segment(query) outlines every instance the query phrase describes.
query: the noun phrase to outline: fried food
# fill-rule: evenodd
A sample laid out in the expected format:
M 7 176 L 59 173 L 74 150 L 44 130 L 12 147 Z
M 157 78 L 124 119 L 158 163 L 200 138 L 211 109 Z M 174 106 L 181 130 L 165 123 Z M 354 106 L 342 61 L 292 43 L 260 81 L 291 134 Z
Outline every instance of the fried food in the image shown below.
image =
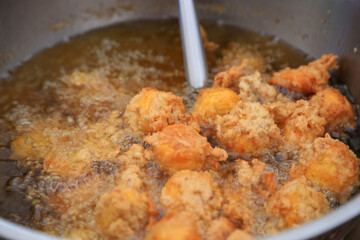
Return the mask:
M 148 142 L 153 147 L 156 160 L 161 166 L 163 170 L 172 173 L 177 171 L 186 169 L 193 170 L 198 170 L 207 166 L 210 167 L 216 168 L 220 161 L 225 161 L 227 158 L 227 154 L 225 150 L 218 148 L 212 148 L 205 137 L 201 136 L 196 130 L 189 126 L 181 124 L 175 124 L 166 127 L 159 132 L 153 134 L 153 135 L 144 137 L 144 141 Z
M 75 68 L 90 72 L 67 73 L 74 67 L 67 64 L 56 79 L 41 80 L 57 72 L 48 73 L 46 69 L 32 71 L 34 76 L 23 71 L 6 84 L 3 92 L 14 89 L 0 98 L 3 116 L 0 120 L 0 154 L 5 160 L 11 152 L 6 148 L 11 138 L 12 159 L 19 159 L 24 175 L 11 178 L 5 189 L 23 193 L 35 212 L 29 212 L 31 219 L 29 224 L 45 232 L 61 237 L 77 239 L 137 239 L 195 239 L 224 240 L 261 238 L 309 221 L 321 216 L 348 199 L 358 188 L 359 160 L 345 145 L 324 135 L 327 131 L 347 142 L 358 153 L 355 134 L 355 114 L 349 101 L 336 90 L 328 86 L 329 71 L 336 68 L 336 56 L 327 55 L 305 66 L 273 73 L 273 69 L 285 64 L 284 60 L 297 55 L 290 52 L 276 51 L 277 44 L 270 46 L 251 33 L 243 43 L 230 43 L 228 48 L 220 53 L 228 34 L 237 39 L 230 28 L 220 32 L 221 46 L 211 41 L 202 27 L 201 31 L 211 76 L 216 74 L 213 87 L 197 91 L 184 82 L 185 76 L 179 47 L 165 46 L 166 42 L 179 43 L 177 29 L 159 28 L 156 35 L 167 35 L 159 40 L 151 36 L 151 31 L 144 31 L 145 40 L 134 35 L 134 29 L 140 30 L 141 25 L 126 27 L 129 36 L 117 28 L 120 38 L 114 36 L 106 37 L 108 30 L 98 36 L 92 35 L 100 45 L 86 51 L 91 62 Z M 252 47 L 245 42 L 254 38 L 257 45 Z M 22 222 L 27 219 L 10 216 L 13 220 Z M 123 44 L 121 38 L 132 38 Z M 162 91 L 144 86 L 160 87 Z M 27 92 L 21 88 L 35 90 Z
M 266 209 L 268 213 L 278 218 L 278 227 L 281 229 L 299 225 L 300 224 L 313 220 L 325 214 L 330 211 L 329 203 L 326 198 L 322 193 L 316 191 L 307 183 L 305 178 L 298 178 L 288 182 L 277 192 L 272 195 L 269 201 L 266 205 Z
M 251 166 L 248 161 L 238 159 L 237 161 L 236 159 L 236 164 L 235 168 L 237 171 L 237 179 L 239 184 L 243 187 L 247 187 L 258 186 L 260 182 L 261 178 L 265 171 L 266 165 L 266 164 L 262 162 L 257 159 L 253 159 L 251 162 Z
M 241 46 L 237 43 L 230 43 L 228 49 L 223 52 L 223 57 L 217 64 L 218 66 L 215 70 L 216 74 L 214 80 L 213 87 L 236 88 L 238 84 L 239 77 L 252 74 L 257 71 L 264 73 L 266 69 L 266 66 L 264 58 L 258 52 L 247 49 Z
M 196 101 L 193 108 L 192 115 L 196 117 L 199 120 L 203 122 L 212 122 L 218 115 L 221 116 L 229 112 L 232 108 L 237 103 L 239 99 L 236 93 L 230 89 L 224 88 L 210 88 L 199 91 L 199 96 Z
M 335 88 L 330 87 L 316 93 L 310 100 L 310 104 L 319 107 L 319 116 L 325 118 L 326 122 L 327 122 L 326 127 L 328 131 L 332 132 L 340 129 L 344 130 L 355 127 L 355 114 L 353 109 L 351 105 L 347 99 Z
M 240 65 L 231 67 L 215 75 L 214 79 L 213 88 L 220 88 L 218 87 L 227 88 L 231 88 L 237 85 L 237 80 L 244 75 L 243 71 L 248 65 L 248 60 L 243 60 Z
M 290 175 L 292 177 L 305 176 L 307 180 L 324 190 L 330 191 L 331 194 L 340 201 L 345 201 L 349 196 L 352 190 L 359 182 L 359 173 L 358 160 L 354 153 L 350 150 L 348 146 L 338 140 L 332 139 L 328 134 L 323 138 L 318 138 L 311 144 L 304 145 L 300 150 L 298 163 L 291 168 Z
M 255 203 L 258 199 L 256 195 L 249 189 L 242 189 L 236 193 L 233 193 L 226 196 L 224 203 L 223 210 L 224 216 L 228 217 L 231 220 L 240 223 L 243 229 L 250 230 L 254 227 L 255 215 L 255 211 L 256 207 Z
M 206 239 L 211 240 L 226 240 L 228 236 L 232 232 L 236 229 L 236 225 L 229 220 L 229 219 L 225 217 L 221 217 L 211 221 L 208 226 L 206 232 Z
M 267 103 L 276 101 L 289 102 L 290 100 L 280 93 L 271 85 L 266 82 L 264 78 L 258 71 L 253 74 L 244 76 L 239 79 L 239 98 L 246 101 L 253 102 Z
M 167 182 L 161 192 L 160 201 L 161 206 L 164 208 L 166 214 L 182 212 L 187 212 L 192 214 L 199 219 L 208 221 L 218 216 L 220 212 L 222 204 L 222 197 L 217 184 L 213 180 L 210 174 L 206 172 L 198 172 L 187 170 L 183 170 L 175 173 Z
M 104 194 L 96 205 L 95 214 L 95 220 L 100 230 L 105 234 L 111 237 L 123 239 L 133 235 L 135 231 L 142 229 L 148 222 L 150 217 L 153 217 L 157 215 L 156 205 L 152 200 L 147 193 L 137 191 L 126 186 L 122 186 Z
M 257 159 L 253 159 L 250 163 L 244 160 L 239 159 L 236 160 L 234 169 L 236 174 L 235 182 L 232 184 L 238 187 L 236 188 L 225 187 L 223 194 L 225 198 L 223 208 L 223 214 L 231 220 L 241 226 L 242 229 L 252 233 L 256 231 L 257 218 L 263 215 L 264 209 L 262 205 L 256 203 L 268 201 L 269 196 L 278 190 L 278 185 L 276 179 L 275 174 L 266 170 L 267 166 L 264 162 L 262 162 Z
M 132 98 L 125 111 L 124 116 L 125 121 L 128 125 L 133 131 L 141 131 L 145 133 L 149 133 L 159 131 L 168 125 L 179 123 L 184 119 L 185 109 L 181 98 L 176 96 L 170 92 L 165 92 L 152 88 L 143 88 L 137 95 Z
M 164 217 L 151 228 L 145 239 L 148 240 L 166 240 L 170 239 L 177 240 L 202 240 L 203 238 L 199 232 L 197 228 L 197 223 L 196 219 L 191 214 L 183 213 L 179 213 L 177 214 L 169 214 Z
M 275 148 L 282 141 L 279 128 L 278 128 L 270 114 L 260 103 L 255 103 L 244 101 L 240 101 L 237 105 L 233 107 L 229 114 L 217 117 L 216 122 L 215 120 L 217 133 L 216 135 L 222 145 L 223 145 L 230 151 L 242 154 L 260 154 Z
M 338 68 L 337 63 L 338 56 L 332 54 L 328 54 L 321 57 L 321 58 L 309 63 L 308 65 L 303 65 L 296 69 L 291 69 L 287 67 L 279 72 L 275 72 L 269 82 L 271 84 L 279 86 L 295 92 L 302 93 L 306 95 L 315 93 L 327 87 L 330 76 L 328 71 L 333 70 Z
M 275 102 L 264 106 L 274 117 L 277 124 L 282 130 L 282 134 L 284 137 L 287 145 L 294 146 L 298 146 L 302 143 L 309 143 L 313 142 L 315 138 L 323 136 L 325 132 L 326 121 L 323 117 L 319 116 L 319 107 L 312 105 L 306 100 L 299 100 L 294 103 L 291 102 L 286 104 L 279 102 Z
M 234 231 L 229 235 L 230 236 L 226 239 L 229 240 L 249 240 L 254 239 L 254 237 L 248 233 L 242 230 L 238 229 Z

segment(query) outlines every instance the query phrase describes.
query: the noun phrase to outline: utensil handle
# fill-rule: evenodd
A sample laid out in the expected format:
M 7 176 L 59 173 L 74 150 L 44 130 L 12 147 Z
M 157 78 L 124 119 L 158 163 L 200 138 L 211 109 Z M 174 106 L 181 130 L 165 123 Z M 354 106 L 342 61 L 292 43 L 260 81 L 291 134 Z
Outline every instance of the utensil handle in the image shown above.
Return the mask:
M 200 33 L 199 24 L 197 17 L 193 0 L 178 0 L 179 8 L 179 17 L 183 51 L 185 68 L 186 72 L 187 79 L 191 86 L 195 88 L 200 88 L 204 86 L 208 78 L 208 75 L 204 50 Z

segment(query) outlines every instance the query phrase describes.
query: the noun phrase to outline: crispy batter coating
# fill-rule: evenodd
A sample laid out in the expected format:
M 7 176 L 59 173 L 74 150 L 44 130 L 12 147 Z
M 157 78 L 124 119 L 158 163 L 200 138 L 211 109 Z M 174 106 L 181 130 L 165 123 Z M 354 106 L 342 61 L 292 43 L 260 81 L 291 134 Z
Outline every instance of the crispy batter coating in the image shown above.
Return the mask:
M 329 203 L 326 198 L 322 193 L 316 191 L 312 188 L 307 183 L 305 178 L 297 178 L 286 183 L 279 191 L 272 195 L 269 201 L 266 205 L 266 209 L 268 213 L 278 218 L 279 219 L 278 226 L 280 229 L 295 226 L 315 219 L 325 214 L 330 211 Z
M 224 202 L 223 211 L 224 215 L 233 221 L 238 222 L 244 229 L 248 230 L 252 230 L 254 226 L 256 213 L 257 208 L 256 203 L 260 199 L 254 193 L 251 189 L 245 188 L 240 188 L 240 190 L 235 193 L 227 194 Z
M 238 79 L 244 75 L 243 71 L 248 65 L 248 60 L 243 60 L 240 65 L 231 67 L 215 75 L 214 80 L 213 87 L 216 88 L 220 87 L 225 88 L 231 88 L 237 85 Z
M 236 166 L 238 182 L 241 186 L 246 187 L 256 186 L 260 183 L 261 177 L 264 173 L 266 166 L 266 164 L 262 162 L 257 159 L 253 159 L 251 162 L 251 166 L 247 161 L 238 159 L 237 161 L 236 159 Z
M 355 122 L 355 114 L 353 109 L 351 105 L 347 99 L 335 88 L 330 87 L 316 93 L 310 100 L 310 104 L 314 105 L 319 107 L 319 116 L 324 117 L 327 122 L 326 128 L 331 132 L 336 130 L 340 128 L 345 130 L 351 127 L 355 127 L 356 123 Z
M 235 162 L 236 179 L 238 188 L 230 187 L 224 189 L 224 197 L 225 199 L 223 207 L 223 212 L 225 216 L 241 225 L 242 229 L 251 232 L 256 231 L 258 218 L 263 215 L 264 210 L 262 205 L 257 203 L 266 201 L 270 195 L 278 190 L 277 180 L 276 182 L 275 174 L 266 170 L 267 165 L 257 159 L 253 159 L 250 163 L 244 160 L 237 159 Z M 235 187 L 236 182 L 234 182 Z
M 148 133 L 159 131 L 166 126 L 172 124 L 181 122 L 184 119 L 185 109 L 181 98 L 176 96 L 170 92 L 165 92 L 152 88 L 143 88 L 140 93 L 133 97 L 127 107 L 125 111 L 124 118 L 129 127 L 135 131 L 140 131 Z
M 287 145 L 297 146 L 302 143 L 309 143 L 313 142 L 316 137 L 324 136 L 326 121 L 323 117 L 319 116 L 319 110 L 318 106 L 315 106 L 304 100 L 300 100 L 295 103 L 290 102 L 286 104 L 280 102 L 276 102 L 265 105 L 265 109 L 266 107 L 274 117 L 275 121 L 282 130 L 282 135 L 284 136 Z
M 176 214 L 169 214 L 164 217 L 151 228 L 145 239 L 148 240 L 166 240 L 170 239 L 177 240 L 199 240 L 203 239 L 202 235 L 199 232 L 197 228 L 197 223 L 196 219 L 191 214 L 183 213 Z
M 193 109 L 192 114 L 201 121 L 207 122 L 211 122 L 215 119 L 217 115 L 221 116 L 229 112 L 232 108 L 237 103 L 239 99 L 236 93 L 230 89 L 224 88 L 209 88 L 204 90 L 200 90 L 199 95 L 194 105 Z
M 242 230 L 238 229 L 234 231 L 229 235 L 230 236 L 226 239 L 229 240 L 250 240 L 255 238 L 250 234 Z
M 217 137 L 221 143 L 230 151 L 236 152 L 242 154 L 242 153 L 259 154 L 275 148 L 281 141 L 280 131 L 268 111 L 259 103 L 255 103 L 243 101 L 239 101 L 237 105 L 233 107 L 229 114 L 217 118 L 215 122 L 216 124 Z
M 280 93 L 271 85 L 266 82 L 264 78 L 258 71 L 253 74 L 244 76 L 239 79 L 239 98 L 246 101 L 252 102 L 269 103 L 267 102 L 281 101 L 288 102 L 290 100 Z
M 333 139 L 327 134 L 325 138 L 318 138 L 311 144 L 304 145 L 300 150 L 298 164 L 293 166 L 290 172 L 291 177 L 305 176 L 309 181 L 317 185 L 323 190 L 329 190 L 339 201 L 345 201 L 348 197 L 351 191 L 359 182 L 359 173 L 358 160 L 353 152 L 349 148 L 348 146 L 338 140 Z
M 105 234 L 111 237 L 123 239 L 133 235 L 135 231 L 143 229 L 148 222 L 149 217 L 156 216 L 157 214 L 155 203 L 152 201 L 148 194 L 143 192 L 141 193 L 135 190 L 125 186 L 121 186 L 109 192 L 104 194 L 96 205 L 95 214 L 95 220 L 100 230 Z
M 213 87 L 219 87 L 232 88 L 237 87 L 238 83 L 239 77 L 252 74 L 257 71 L 264 73 L 266 69 L 265 59 L 257 52 L 249 49 L 243 46 L 238 43 L 230 43 L 228 49 L 223 52 L 223 58 L 216 63 L 218 67 L 213 70 L 218 73 L 215 77 Z
M 236 228 L 235 224 L 231 222 L 228 218 L 224 217 L 220 217 L 220 218 L 212 220 L 209 224 L 206 231 L 206 239 L 211 240 L 223 240 L 227 239 L 227 236 L 236 229 Z
M 337 69 L 337 62 L 338 57 L 332 54 L 323 55 L 320 59 L 311 62 L 307 65 L 300 66 L 299 68 L 295 69 L 286 68 L 279 72 L 274 73 L 269 83 L 275 85 L 282 87 L 295 92 L 306 94 L 313 94 L 323 89 L 328 85 L 328 81 L 330 78 L 329 70 Z
M 213 180 L 210 174 L 206 172 L 198 172 L 187 170 L 183 170 L 175 173 L 167 182 L 161 192 L 160 202 L 166 213 L 187 212 L 193 214 L 199 218 L 205 220 L 210 220 L 213 218 L 217 217 L 220 212 L 222 201 L 222 197 L 217 184 Z
M 113 152 L 109 153 L 108 156 L 109 160 L 116 162 L 121 164 L 121 167 L 117 170 L 119 174 L 116 175 L 115 181 L 116 185 L 125 185 L 131 188 L 138 190 L 144 190 L 145 185 L 144 182 L 148 180 L 148 178 L 144 170 L 148 162 L 152 157 L 151 151 L 147 149 L 145 151 L 144 147 L 138 144 L 133 144 L 127 152 L 122 153 L 117 146 Z
M 216 168 L 220 161 L 225 161 L 227 158 L 227 154 L 225 150 L 218 148 L 212 148 L 205 137 L 201 136 L 196 130 L 189 126 L 181 124 L 175 124 L 166 127 L 159 132 L 153 134 L 153 135 L 144 137 L 144 141 L 148 142 L 154 148 L 154 155 L 157 161 L 161 165 L 162 169 L 170 173 L 183 169 L 198 170 L 206 166 L 212 167 Z

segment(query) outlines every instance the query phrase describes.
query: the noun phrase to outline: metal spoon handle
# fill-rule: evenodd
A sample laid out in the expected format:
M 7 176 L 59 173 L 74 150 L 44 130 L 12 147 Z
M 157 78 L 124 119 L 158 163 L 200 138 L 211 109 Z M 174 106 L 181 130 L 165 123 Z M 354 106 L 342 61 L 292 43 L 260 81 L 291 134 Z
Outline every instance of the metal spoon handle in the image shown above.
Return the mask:
M 203 87 L 208 78 L 206 62 L 198 21 L 193 0 L 178 0 L 179 7 L 180 25 L 181 36 L 185 67 L 187 79 L 191 86 L 195 88 L 199 88 Z

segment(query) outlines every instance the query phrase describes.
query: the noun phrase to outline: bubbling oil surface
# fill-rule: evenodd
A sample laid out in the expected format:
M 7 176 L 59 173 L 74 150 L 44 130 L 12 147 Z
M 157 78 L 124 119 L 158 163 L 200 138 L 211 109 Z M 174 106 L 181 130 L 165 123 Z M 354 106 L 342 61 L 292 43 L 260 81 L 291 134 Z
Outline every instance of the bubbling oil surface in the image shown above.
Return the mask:
M 12 72 L 9 78 L 3 80 L 0 85 L 0 188 L 0 216 L 13 221 L 56 234 L 65 234 L 67 226 L 74 227 L 73 223 L 63 215 L 64 222 L 60 222 L 53 212 L 46 207 L 50 195 L 66 189 L 77 189 L 95 178 L 101 178 L 104 184 L 98 194 L 110 190 L 115 184 L 109 174 L 115 172 L 121 166 L 100 161 L 95 163 L 87 178 L 66 180 L 43 171 L 41 162 L 29 160 L 20 162 L 8 159 L 11 153 L 9 142 L 18 135 L 20 130 L 42 116 L 62 110 L 48 91 L 48 86 L 55 88 L 62 85 L 64 79 L 75 71 L 91 72 L 98 71 L 109 80 L 111 84 L 124 90 L 125 97 L 120 104 L 124 110 L 129 99 L 144 87 L 152 87 L 171 92 L 183 98 L 185 106 L 189 112 L 198 92 L 191 88 L 186 82 L 182 56 L 181 41 L 177 21 L 171 20 L 164 21 L 140 21 L 119 24 L 95 30 L 72 38 L 68 41 L 60 43 L 35 55 Z M 230 45 L 235 43 L 237 47 L 265 59 L 269 73 L 287 66 L 295 67 L 308 62 L 306 55 L 272 38 L 229 26 L 204 21 L 203 25 L 211 41 L 219 44 L 219 50 L 207 53 L 208 68 L 211 72 L 207 86 L 211 86 L 213 75 L 229 66 L 224 66 L 222 52 L 231 49 Z M 282 181 L 286 180 L 288 170 L 295 159 L 286 159 L 282 156 L 277 155 L 262 159 L 272 167 Z M 154 181 L 148 184 L 148 191 L 156 199 L 166 180 L 158 169 L 155 161 L 148 163 L 148 174 L 153 176 Z M 86 215 L 80 217 L 75 225 L 79 229 L 87 224 L 94 225 Z M 133 136 L 128 136 L 126 145 L 139 141 Z M 144 232 L 139 232 L 137 238 L 143 237 Z M 224 168 L 222 175 L 228 171 Z

